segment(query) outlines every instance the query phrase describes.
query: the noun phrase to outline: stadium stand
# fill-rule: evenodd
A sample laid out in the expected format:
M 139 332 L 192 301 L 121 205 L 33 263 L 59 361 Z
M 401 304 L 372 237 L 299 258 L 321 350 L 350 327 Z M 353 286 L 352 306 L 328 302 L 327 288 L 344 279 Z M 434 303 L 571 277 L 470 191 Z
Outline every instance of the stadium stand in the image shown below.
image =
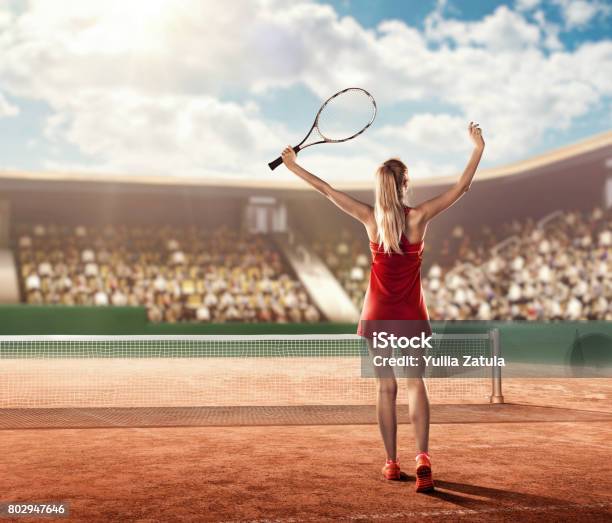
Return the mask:
M 229 321 L 254 322 L 318 322 L 321 318 L 320 313 L 271 242 L 265 236 L 241 234 L 226 227 L 204 232 L 196 227 L 162 227 L 114 226 L 100 227 L 40 225 L 23 225 L 16 230 L 15 239 L 22 295 L 27 303 L 78 305 L 143 305 L 147 307 L 149 319 L 155 322 L 197 321 L 219 323 Z
M 555 212 L 536 223 L 530 220 L 523 222 L 515 221 L 505 229 L 513 234 L 471 264 L 458 260 L 452 268 L 445 272 L 438 266 L 431 266 L 425 280 L 432 316 L 436 318 L 453 319 L 471 318 L 485 320 L 489 319 L 568 320 L 612 320 L 612 212 L 597 207 L 589 212 Z
M 15 240 L 22 296 L 27 303 L 98 305 L 145 305 L 153 322 L 319 322 L 322 315 L 273 242 L 264 235 L 246 235 L 222 226 L 207 234 L 190 226 L 156 227 L 121 226 L 115 227 L 68 227 L 35 225 L 19 227 Z M 437 249 L 427 249 L 423 283 L 432 319 L 446 320 L 469 319 L 565 319 L 569 320 L 612 319 L 612 212 L 597 207 L 590 212 L 556 212 L 537 222 L 529 218 L 500 225 L 496 230 L 483 226 L 476 236 L 457 225 Z M 327 265 L 359 309 L 362 303 L 369 276 L 370 256 L 365 238 L 352 236 L 346 229 L 314 242 L 311 247 Z
M 326 263 L 344 287 L 357 307 L 361 307 L 368 284 L 371 255 L 368 248 L 367 239 L 364 232 L 358 239 L 346 229 L 342 229 L 336 237 L 328 235 L 323 240 L 313 239 L 312 248 Z M 427 241 L 426 257 L 424 261 L 424 267 L 436 266 L 433 275 L 443 268 L 450 269 L 454 260 L 460 259 L 469 262 L 476 263 L 484 258 L 489 250 L 499 241 L 497 236 L 490 227 L 483 227 L 477 239 L 465 231 L 463 227 L 458 225 L 453 228 L 449 238 L 436 242 Z
M 612 212 L 597 207 L 590 212 L 555 212 L 537 223 L 530 219 L 502 224 L 497 232 L 484 226 L 477 242 L 458 225 L 454 228 L 449 239 L 443 241 L 440 251 L 427 249 L 423 282 L 432 319 L 445 320 L 480 319 L 581 320 L 612 319 Z M 326 262 L 357 305 L 361 305 L 368 284 L 370 257 L 366 242 L 353 238 L 346 230 L 336 237 L 313 243 L 313 248 Z

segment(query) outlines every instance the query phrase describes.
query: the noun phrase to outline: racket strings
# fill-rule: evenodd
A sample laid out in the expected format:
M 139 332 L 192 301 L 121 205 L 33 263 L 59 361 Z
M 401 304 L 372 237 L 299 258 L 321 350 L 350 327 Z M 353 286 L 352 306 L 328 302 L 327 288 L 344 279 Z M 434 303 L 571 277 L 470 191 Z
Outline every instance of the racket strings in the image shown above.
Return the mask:
M 376 106 L 372 97 L 364 90 L 357 88 L 351 88 L 340 93 L 329 100 L 321 110 L 318 116 L 315 129 L 322 138 L 328 141 L 345 141 L 361 133 L 371 125 L 376 114 Z

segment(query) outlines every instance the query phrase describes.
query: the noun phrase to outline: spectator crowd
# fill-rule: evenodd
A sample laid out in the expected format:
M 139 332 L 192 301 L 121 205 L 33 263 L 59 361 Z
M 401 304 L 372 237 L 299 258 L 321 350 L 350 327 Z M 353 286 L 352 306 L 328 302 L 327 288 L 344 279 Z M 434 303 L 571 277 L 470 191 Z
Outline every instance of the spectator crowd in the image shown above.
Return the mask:
M 559 212 L 546 223 L 538 225 L 531 219 L 504 224 L 496 231 L 484 226 L 477 242 L 459 226 L 455 227 L 448 238 L 441 242 L 439 248 L 429 249 L 426 241 L 423 275 L 423 284 L 431 318 L 441 320 L 477 319 L 482 320 L 503 319 L 557 320 L 612 319 L 612 212 L 596 208 L 589 213 Z M 340 235 L 313 242 L 313 248 L 342 284 L 357 307 L 361 307 L 368 284 L 371 259 L 366 238 L 356 239 L 344 230 Z
M 111 226 L 100 228 L 80 226 L 71 228 L 49 225 L 23 226 L 18 230 L 16 249 L 24 299 L 28 303 L 38 304 L 146 306 L 150 321 L 161 322 L 195 321 L 200 322 L 318 322 L 321 315 L 273 245 L 263 236 L 242 234 L 224 227 L 211 231 L 202 231 L 195 227 L 180 228 Z
M 200 322 L 319 322 L 320 313 L 271 240 L 264 236 L 243 234 L 224 227 L 211 231 L 202 231 L 194 227 L 63 227 L 50 225 L 22 226 L 16 234 L 16 250 L 24 299 L 28 303 L 78 305 L 129 305 L 146 306 L 150 320 L 157 322 L 195 321 Z M 450 236 L 430 250 L 426 241 L 423 283 L 431 319 L 508 319 L 551 320 L 612 319 L 612 212 L 596 208 L 589 213 L 561 212 L 538 224 L 530 219 L 505 224 L 497 230 L 482 228 L 477 242 L 458 225 Z M 343 231 L 340 235 L 317 239 L 310 246 L 333 272 L 357 307 L 361 307 L 368 283 L 371 258 L 366 239 Z
M 486 256 L 475 257 L 470 264 L 459 260 L 447 270 L 437 263 L 430 267 L 424 282 L 432 317 L 439 319 L 585 320 L 612 320 L 612 213 L 596 208 L 589 213 L 569 212 L 559 213 L 546 223 L 539 226 L 532 221 L 514 222 L 504 229 L 512 235 L 497 248 L 489 251 Z

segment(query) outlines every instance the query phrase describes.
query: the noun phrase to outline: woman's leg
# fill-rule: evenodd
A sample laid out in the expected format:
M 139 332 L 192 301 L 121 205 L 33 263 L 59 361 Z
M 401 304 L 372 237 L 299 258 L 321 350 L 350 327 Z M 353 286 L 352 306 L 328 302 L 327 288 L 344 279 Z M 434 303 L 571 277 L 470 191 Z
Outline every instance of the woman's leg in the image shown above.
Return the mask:
M 376 411 L 380 432 L 382 437 L 388 460 L 397 461 L 397 416 L 396 412 L 397 382 L 392 368 L 388 366 L 379 367 L 373 366 L 374 373 L 376 377 L 377 393 Z M 390 356 L 391 352 L 382 351 L 378 349 L 375 352 L 372 347 L 372 341 L 367 339 L 370 355 Z
M 410 421 L 413 427 L 417 453 L 428 452 L 429 429 L 430 419 L 430 411 L 427 390 L 422 377 L 414 377 L 412 378 L 407 378 L 409 411 Z
M 377 417 L 380 431 L 385 448 L 388 460 L 397 461 L 397 418 L 396 409 L 397 383 L 395 377 L 377 378 Z
M 431 492 L 434 488 L 434 482 L 432 476 L 431 464 L 428 453 L 429 425 L 429 405 L 426 387 L 421 377 L 408 378 L 408 394 L 410 414 L 410 419 L 414 430 L 417 454 L 416 459 L 416 492 Z

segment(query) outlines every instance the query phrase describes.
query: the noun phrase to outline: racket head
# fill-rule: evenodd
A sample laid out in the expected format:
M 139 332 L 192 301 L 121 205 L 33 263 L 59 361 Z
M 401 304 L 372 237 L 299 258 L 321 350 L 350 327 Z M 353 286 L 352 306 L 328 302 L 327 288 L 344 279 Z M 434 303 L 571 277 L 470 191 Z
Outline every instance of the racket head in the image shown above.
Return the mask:
M 325 101 L 319 110 L 314 122 L 313 129 L 321 138 L 323 142 L 336 143 L 347 141 L 361 134 L 372 125 L 377 113 L 377 105 L 372 95 L 364 89 L 355 87 L 350 87 L 338 92 Z
M 376 102 L 371 94 L 363 88 L 349 87 L 334 94 L 324 102 L 318 111 L 312 126 L 302 141 L 293 148 L 296 153 L 309 146 L 325 143 L 338 143 L 350 140 L 361 134 L 372 125 L 377 113 L 377 107 Z M 269 168 L 273 170 L 283 163 L 280 156 L 268 164 Z M 313 138 L 311 142 L 306 143 L 309 138 Z

